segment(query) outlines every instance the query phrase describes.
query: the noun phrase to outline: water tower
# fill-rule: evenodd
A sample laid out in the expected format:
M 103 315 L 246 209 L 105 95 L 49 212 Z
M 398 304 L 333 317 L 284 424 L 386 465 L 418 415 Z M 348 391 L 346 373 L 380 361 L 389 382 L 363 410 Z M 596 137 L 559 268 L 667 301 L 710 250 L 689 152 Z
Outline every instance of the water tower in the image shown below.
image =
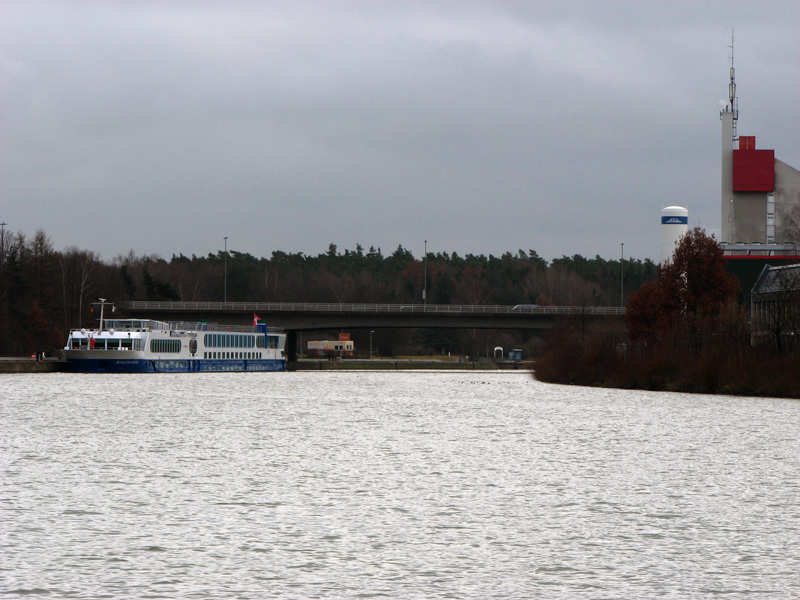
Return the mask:
M 688 231 L 688 209 L 678 206 L 670 206 L 662 209 L 661 214 L 661 237 L 662 241 L 661 250 L 661 263 L 663 264 L 670 261 L 678 244 Z

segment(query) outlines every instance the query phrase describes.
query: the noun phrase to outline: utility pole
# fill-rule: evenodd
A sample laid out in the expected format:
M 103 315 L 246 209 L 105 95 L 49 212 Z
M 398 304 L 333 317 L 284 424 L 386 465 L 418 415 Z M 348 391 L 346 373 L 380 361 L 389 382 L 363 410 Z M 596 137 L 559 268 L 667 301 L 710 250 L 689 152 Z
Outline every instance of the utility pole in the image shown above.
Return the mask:
M 621 269 L 621 307 L 624 307 L 624 249 L 624 243 L 621 243 L 621 265 L 620 263 Z

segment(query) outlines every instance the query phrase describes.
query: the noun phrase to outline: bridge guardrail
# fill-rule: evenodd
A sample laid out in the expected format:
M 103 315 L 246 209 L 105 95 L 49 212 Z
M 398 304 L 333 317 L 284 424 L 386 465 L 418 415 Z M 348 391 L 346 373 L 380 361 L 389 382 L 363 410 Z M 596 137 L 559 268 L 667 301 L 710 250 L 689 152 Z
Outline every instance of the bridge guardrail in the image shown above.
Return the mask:
M 575 306 L 481 305 L 403 304 L 324 303 L 241 302 L 195 302 L 173 301 L 127 301 L 119 303 L 121 308 L 140 311 L 159 311 L 163 310 L 178 311 L 250 312 L 313 312 L 388 313 L 419 313 L 492 314 L 535 315 L 576 315 L 621 316 L 626 312 L 624 307 L 588 306 L 583 307 Z

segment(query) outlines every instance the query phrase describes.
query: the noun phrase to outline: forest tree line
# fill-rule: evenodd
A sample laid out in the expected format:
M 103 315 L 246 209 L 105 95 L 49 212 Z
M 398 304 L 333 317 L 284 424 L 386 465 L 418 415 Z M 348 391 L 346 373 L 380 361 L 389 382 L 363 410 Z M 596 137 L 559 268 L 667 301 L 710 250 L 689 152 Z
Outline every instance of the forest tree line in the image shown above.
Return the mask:
M 493 256 L 439 252 L 418 258 L 400 245 L 389 255 L 374 247 L 340 251 L 334 244 L 317 256 L 274 250 L 268 258 L 232 250 L 188 257 L 180 254 L 167 260 L 156 255 L 127 254 L 104 262 L 98 253 L 75 246 L 55 251 L 48 235 L 40 229 L 32 236 L 6 231 L 0 241 L 0 356 L 19 356 L 42 350 L 52 353 L 63 347 L 69 329 L 97 325 L 91 306 L 100 296 L 112 302 L 132 300 L 234 301 L 253 302 L 368 303 L 422 304 L 424 288 L 429 304 L 619 306 L 625 297 L 656 277 L 658 267 L 648 259 L 607 260 L 597 256 L 591 260 L 578 255 L 547 261 L 532 250 Z M 463 332 L 427 332 L 423 335 L 394 335 L 391 339 L 392 352 L 435 350 L 474 353 L 479 349 L 476 333 Z M 519 342 L 506 331 L 506 344 Z

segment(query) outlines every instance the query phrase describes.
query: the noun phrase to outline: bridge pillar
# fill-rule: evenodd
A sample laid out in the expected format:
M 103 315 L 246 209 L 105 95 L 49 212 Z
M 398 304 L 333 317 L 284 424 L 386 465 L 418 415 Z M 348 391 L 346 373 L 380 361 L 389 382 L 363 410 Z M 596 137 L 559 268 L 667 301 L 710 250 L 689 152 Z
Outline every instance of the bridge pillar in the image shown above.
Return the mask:
M 286 342 L 285 351 L 287 362 L 296 362 L 298 358 L 297 337 L 297 332 L 294 330 L 286 330 Z

